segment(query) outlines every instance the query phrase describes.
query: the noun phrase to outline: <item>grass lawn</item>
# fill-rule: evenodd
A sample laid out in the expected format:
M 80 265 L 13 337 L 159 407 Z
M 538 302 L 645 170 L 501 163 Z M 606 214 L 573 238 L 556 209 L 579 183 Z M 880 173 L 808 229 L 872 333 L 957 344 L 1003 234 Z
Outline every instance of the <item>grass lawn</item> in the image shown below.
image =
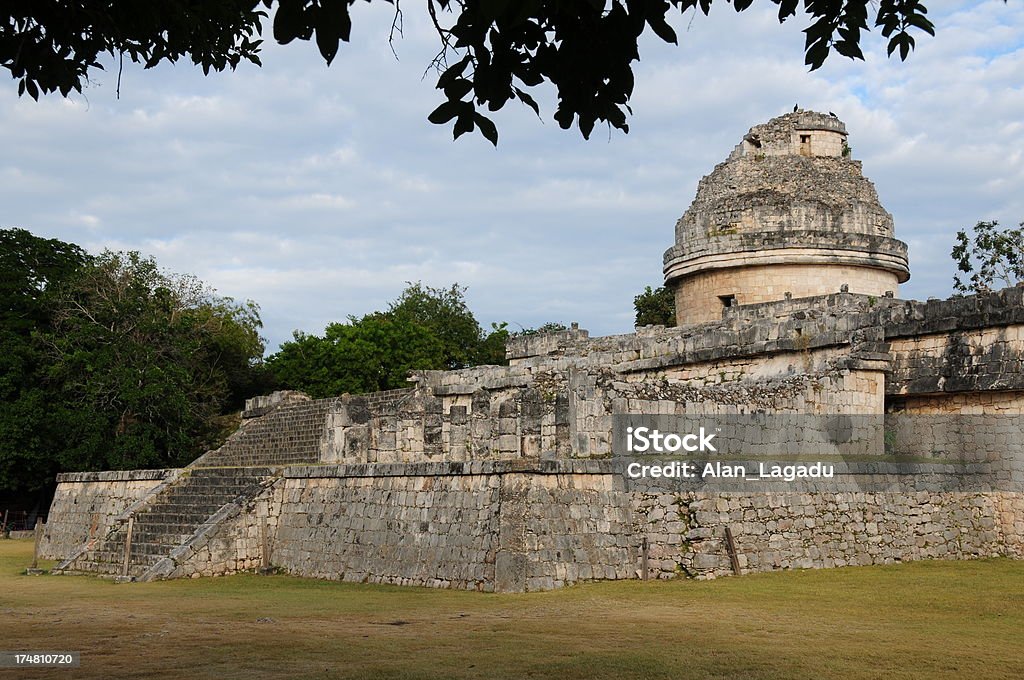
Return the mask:
M 21 575 L 31 560 L 32 540 L 0 540 L 0 650 L 82 651 L 80 669 L 0 670 L 0 678 L 410 678 L 766 678 L 1024 678 L 1024 562 L 1001 559 L 963 562 L 921 562 L 890 566 L 773 573 L 710 581 L 592 583 L 548 593 L 508 595 L 347 584 L 285 577 L 242 576 L 121 585 L 91 577 Z

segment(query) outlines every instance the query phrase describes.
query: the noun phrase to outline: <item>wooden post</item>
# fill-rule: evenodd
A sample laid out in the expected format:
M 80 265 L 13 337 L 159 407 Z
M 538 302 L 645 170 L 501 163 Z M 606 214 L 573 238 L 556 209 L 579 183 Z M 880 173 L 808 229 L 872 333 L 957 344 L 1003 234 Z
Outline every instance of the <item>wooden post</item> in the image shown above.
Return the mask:
M 43 528 L 42 519 L 37 517 L 34 534 L 34 554 L 31 569 L 34 570 L 38 569 L 38 558 L 40 542 Z
M 261 517 L 260 531 L 261 545 L 261 568 L 265 571 L 269 569 L 271 565 L 269 550 L 268 530 L 266 517 Z
M 0 524 L 0 535 L 6 535 L 6 530 L 8 518 L 8 514 L 9 510 L 5 508 L 2 524 Z
M 727 550 L 730 558 L 732 569 L 735 575 L 741 575 L 741 571 L 739 563 L 733 535 L 730 526 L 725 526 L 725 534 L 727 546 Z
M 134 516 L 129 517 L 125 542 L 125 548 L 123 565 L 122 570 L 122 576 L 127 578 L 130 564 L 130 556 L 134 524 Z
M 640 544 L 640 581 L 646 581 L 649 573 L 647 566 L 647 537 L 644 535 L 644 540 Z

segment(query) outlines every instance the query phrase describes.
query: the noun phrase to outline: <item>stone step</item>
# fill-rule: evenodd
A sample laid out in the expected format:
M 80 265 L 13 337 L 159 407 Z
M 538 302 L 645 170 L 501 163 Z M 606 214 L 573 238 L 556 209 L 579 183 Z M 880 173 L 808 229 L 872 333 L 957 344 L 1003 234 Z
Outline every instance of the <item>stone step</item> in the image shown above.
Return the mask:
M 184 508 L 169 506 L 157 509 L 152 512 L 146 512 L 136 515 L 135 523 L 137 528 L 140 524 L 195 523 L 201 523 L 226 504 L 226 502 L 190 508 Z
M 178 547 L 184 544 L 213 516 L 227 505 L 239 499 L 252 497 L 262 489 L 263 482 L 274 473 L 265 467 L 231 468 L 233 467 L 190 468 L 189 473 L 164 490 L 134 515 L 131 551 L 129 558 L 129 575 L 140 576 Z M 75 570 L 105 574 L 120 575 L 123 571 L 125 542 L 127 535 L 127 523 L 119 527 L 96 547 L 82 555 L 71 567 Z
M 150 542 L 156 542 L 168 544 L 171 543 L 177 544 L 185 540 L 195 532 L 196 527 L 180 525 L 168 525 L 163 527 L 150 528 L 133 535 L 133 544 L 137 541 L 141 543 Z M 123 541 L 118 544 L 123 546 Z

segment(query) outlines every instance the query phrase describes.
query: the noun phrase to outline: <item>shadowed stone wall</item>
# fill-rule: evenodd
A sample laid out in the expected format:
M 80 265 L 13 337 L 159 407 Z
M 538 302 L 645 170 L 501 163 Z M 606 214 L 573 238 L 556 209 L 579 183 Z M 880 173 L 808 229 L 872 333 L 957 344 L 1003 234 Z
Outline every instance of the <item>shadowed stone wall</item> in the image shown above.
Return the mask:
M 114 519 L 164 483 L 174 478 L 179 470 L 136 470 L 132 471 L 67 473 L 58 475 L 55 496 L 50 508 L 47 524 L 40 545 L 40 556 L 46 559 L 60 559 L 70 554 L 88 540 L 102 537 L 110 527 Z

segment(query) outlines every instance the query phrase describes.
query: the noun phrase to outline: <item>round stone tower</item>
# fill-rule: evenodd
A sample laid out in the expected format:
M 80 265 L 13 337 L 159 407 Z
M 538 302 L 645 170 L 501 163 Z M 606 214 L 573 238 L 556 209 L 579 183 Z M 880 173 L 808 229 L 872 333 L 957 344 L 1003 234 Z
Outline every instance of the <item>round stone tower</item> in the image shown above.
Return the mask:
M 850 292 L 881 296 L 909 279 L 906 244 L 894 238 L 893 218 L 880 204 L 873 184 L 863 176 L 860 161 L 851 160 L 845 125 L 833 115 L 799 110 L 751 128 L 728 158 L 700 181 L 694 201 L 675 227 L 675 245 L 664 254 L 665 284 L 675 290 L 677 324 L 687 325 L 721 318 L 723 307 L 784 299 L 786 292 L 800 298 L 837 292 L 846 283 Z

